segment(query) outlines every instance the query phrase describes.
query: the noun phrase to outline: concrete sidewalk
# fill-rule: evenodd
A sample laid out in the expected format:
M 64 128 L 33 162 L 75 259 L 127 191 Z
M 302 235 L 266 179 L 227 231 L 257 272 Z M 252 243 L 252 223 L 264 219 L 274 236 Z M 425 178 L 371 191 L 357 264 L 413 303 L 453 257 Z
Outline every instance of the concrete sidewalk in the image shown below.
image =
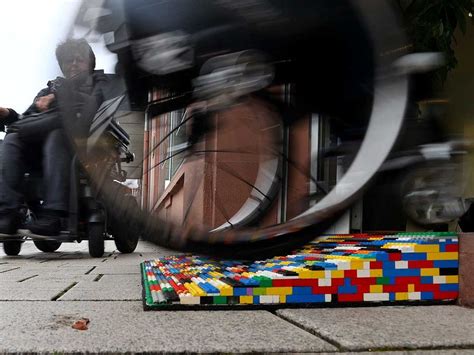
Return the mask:
M 273 352 L 339 352 L 390 351 L 401 354 L 410 350 L 446 353 L 474 353 L 474 310 L 453 306 L 435 306 L 291 309 L 282 309 L 275 312 L 261 311 L 142 311 L 139 262 L 174 253 L 142 242 L 134 254 L 126 255 L 118 253 L 111 242 L 106 243 L 106 255 L 99 260 L 88 257 L 87 244 L 64 244 L 57 253 L 47 254 L 37 251 L 32 242 L 26 242 L 19 257 L 7 257 L 0 250 L 0 353 L 43 352 L 75 353 L 80 352 L 100 353 L 179 352 L 226 353 Z M 89 330 L 84 331 L 73 330 L 70 325 L 82 317 L 90 318 Z

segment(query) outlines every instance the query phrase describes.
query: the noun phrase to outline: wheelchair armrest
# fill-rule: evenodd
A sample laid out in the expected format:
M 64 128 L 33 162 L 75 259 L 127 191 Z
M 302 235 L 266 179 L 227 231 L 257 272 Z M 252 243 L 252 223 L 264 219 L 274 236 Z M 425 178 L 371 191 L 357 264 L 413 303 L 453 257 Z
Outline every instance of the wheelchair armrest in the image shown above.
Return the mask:
M 128 146 L 130 143 L 130 137 L 128 133 L 121 127 L 115 119 L 112 119 L 107 129 L 110 133 L 114 135 L 123 145 Z

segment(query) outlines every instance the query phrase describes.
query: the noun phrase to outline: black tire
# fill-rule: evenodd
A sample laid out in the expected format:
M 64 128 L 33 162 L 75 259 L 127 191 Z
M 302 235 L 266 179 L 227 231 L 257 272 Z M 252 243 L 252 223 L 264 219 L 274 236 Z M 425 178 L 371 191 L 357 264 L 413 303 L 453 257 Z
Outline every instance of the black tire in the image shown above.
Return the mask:
M 117 216 L 111 215 L 111 223 L 110 228 L 117 249 L 122 253 L 131 253 L 135 251 L 140 235 L 140 230 L 137 218 L 133 215 L 134 211 L 138 211 L 139 206 L 135 198 L 131 195 L 125 195 L 123 201 L 123 212 L 116 215 Z
M 20 241 L 5 241 L 3 244 L 3 248 L 6 255 L 11 256 L 16 256 L 20 254 L 22 242 Z
M 88 230 L 88 236 L 89 238 L 88 243 L 89 253 L 91 257 L 98 258 L 104 256 L 104 225 L 101 223 L 89 223 Z
M 38 249 L 43 252 L 49 253 L 54 252 L 59 249 L 62 243 L 58 241 L 50 240 L 38 240 L 34 241 L 34 243 L 37 248 Z

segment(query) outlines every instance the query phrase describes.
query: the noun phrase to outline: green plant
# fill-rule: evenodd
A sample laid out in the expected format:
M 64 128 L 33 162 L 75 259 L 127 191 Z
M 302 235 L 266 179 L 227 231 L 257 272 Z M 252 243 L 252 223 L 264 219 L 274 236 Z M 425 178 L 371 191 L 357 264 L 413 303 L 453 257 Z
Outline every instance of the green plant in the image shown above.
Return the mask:
M 474 10 L 474 0 L 394 0 L 404 15 L 407 32 L 413 42 L 414 51 L 418 52 L 429 51 L 434 51 L 443 53 L 445 57 L 445 65 L 436 72 L 434 79 L 438 81 L 442 84 L 444 83 L 450 70 L 454 69 L 458 63 L 455 52 L 452 47 L 456 41 L 455 32 L 458 27 L 463 35 L 466 33 L 468 21 L 470 17 L 474 25 L 474 18 L 471 17 Z

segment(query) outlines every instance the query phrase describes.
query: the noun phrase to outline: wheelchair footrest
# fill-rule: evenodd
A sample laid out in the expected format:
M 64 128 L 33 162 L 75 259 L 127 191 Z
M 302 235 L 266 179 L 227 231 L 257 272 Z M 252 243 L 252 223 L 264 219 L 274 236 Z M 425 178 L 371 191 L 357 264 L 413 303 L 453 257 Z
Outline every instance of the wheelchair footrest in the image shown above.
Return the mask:
M 21 236 L 33 239 L 34 240 L 52 240 L 62 242 L 71 242 L 76 240 L 77 236 L 76 235 L 72 235 L 69 231 L 61 231 L 59 235 L 55 236 L 50 236 L 40 235 L 32 233 L 29 229 L 19 229 L 18 232 L 18 236 Z

